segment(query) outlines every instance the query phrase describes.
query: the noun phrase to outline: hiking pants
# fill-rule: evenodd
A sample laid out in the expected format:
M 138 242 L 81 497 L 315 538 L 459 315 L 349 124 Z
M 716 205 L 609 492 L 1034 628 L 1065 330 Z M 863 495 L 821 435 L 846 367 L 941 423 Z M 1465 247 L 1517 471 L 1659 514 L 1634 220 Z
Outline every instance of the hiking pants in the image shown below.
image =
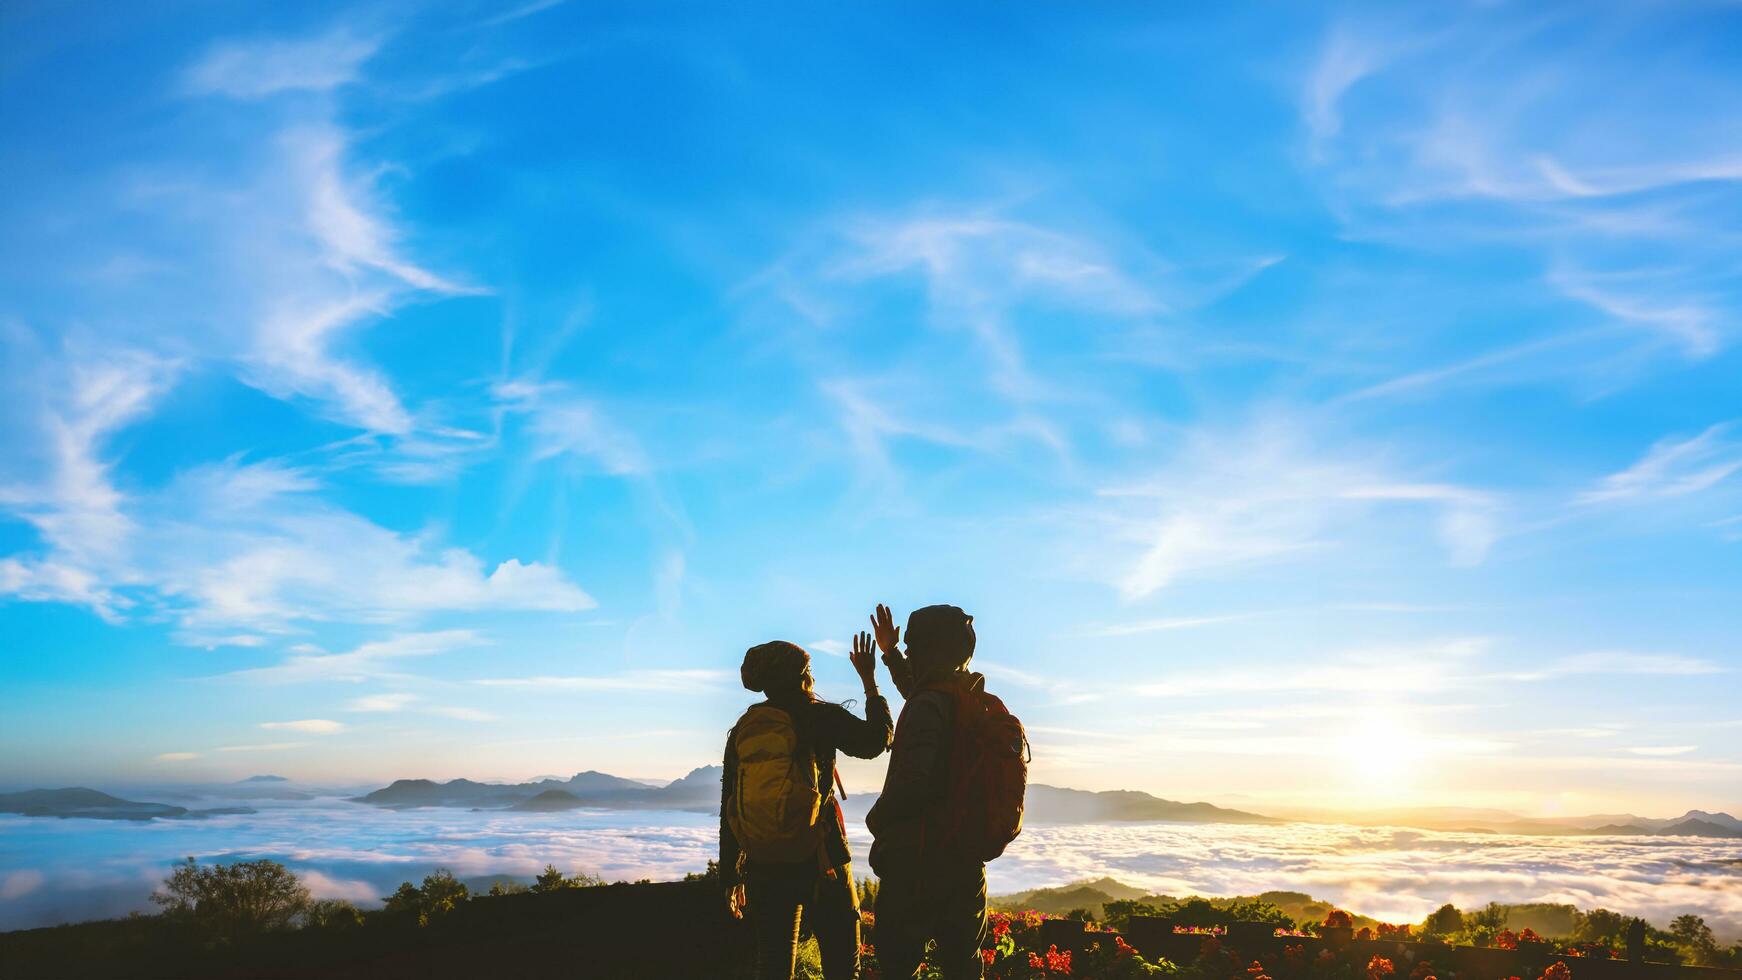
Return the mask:
M 964 868 L 933 868 L 881 878 L 875 909 L 874 946 L 884 980 L 909 980 L 924 958 L 927 939 L 937 942 L 929 962 L 940 969 L 945 980 L 981 980 L 984 966 L 981 953 L 987 930 L 985 866 L 977 864 Z
M 744 874 L 748 912 L 756 937 L 758 980 L 793 980 L 801 918 L 807 921 L 819 944 L 824 980 L 857 980 L 860 960 L 860 919 L 849 865 L 839 866 L 832 878 L 821 873 L 814 860 L 791 865 L 747 863 Z

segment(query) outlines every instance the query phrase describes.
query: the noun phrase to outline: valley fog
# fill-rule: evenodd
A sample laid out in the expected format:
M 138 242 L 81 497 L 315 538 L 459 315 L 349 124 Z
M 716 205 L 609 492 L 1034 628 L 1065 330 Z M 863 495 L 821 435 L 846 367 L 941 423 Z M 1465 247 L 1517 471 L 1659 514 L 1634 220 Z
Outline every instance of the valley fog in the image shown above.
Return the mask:
M 1682 912 L 1702 915 L 1720 937 L 1742 936 L 1742 841 L 1683 837 L 1540 837 L 1299 823 L 1270 826 L 1162 823 L 1104 823 L 1029 827 L 987 874 L 994 895 L 1106 875 L 1161 894 L 1235 895 L 1274 890 L 1296 890 L 1382 920 L 1414 923 L 1446 901 L 1469 909 L 1493 901 L 1566 903 L 1642 916 L 1661 926 Z M 717 848 L 717 817 L 692 812 L 579 810 L 546 814 L 435 808 L 397 811 L 323 798 L 306 802 L 257 802 L 257 813 L 220 815 L 201 820 L 110 821 L 0 816 L 0 931 L 152 911 L 148 896 L 174 862 L 190 855 L 203 861 L 269 858 L 288 864 L 318 897 L 344 898 L 369 907 L 403 881 L 416 880 L 440 865 L 466 880 L 501 874 L 529 878 L 548 863 L 612 880 L 667 879 L 702 870 Z M 862 813 L 849 812 L 856 873 L 868 873 Z

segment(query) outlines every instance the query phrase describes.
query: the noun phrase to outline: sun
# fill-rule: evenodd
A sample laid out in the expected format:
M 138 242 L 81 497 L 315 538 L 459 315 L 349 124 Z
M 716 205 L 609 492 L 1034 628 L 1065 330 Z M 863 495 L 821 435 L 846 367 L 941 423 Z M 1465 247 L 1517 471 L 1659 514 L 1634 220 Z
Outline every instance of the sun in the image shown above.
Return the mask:
M 1381 707 L 1361 708 L 1339 739 L 1339 758 L 1350 761 L 1345 770 L 1351 783 L 1349 789 L 1373 802 L 1401 803 L 1412 798 L 1419 786 L 1429 781 L 1435 764 L 1435 742 L 1412 719 L 1393 709 Z

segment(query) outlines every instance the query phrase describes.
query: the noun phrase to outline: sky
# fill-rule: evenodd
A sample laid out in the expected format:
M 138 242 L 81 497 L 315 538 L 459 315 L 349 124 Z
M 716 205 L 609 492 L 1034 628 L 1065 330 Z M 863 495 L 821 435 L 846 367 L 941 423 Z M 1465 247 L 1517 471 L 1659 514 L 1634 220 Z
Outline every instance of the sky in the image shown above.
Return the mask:
M 1742 353 L 1741 7 L 1726 3 L 694 5 L 547 0 L 518 4 L 8 3 L 0 17 L 0 622 L 0 782 L 14 786 L 231 780 L 258 773 L 357 785 L 404 777 L 518 779 L 590 769 L 665 779 L 714 761 L 749 695 L 736 681 L 743 649 L 779 637 L 811 649 L 821 695 L 860 698 L 844 652 L 874 605 L 958 604 L 976 617 L 979 669 L 1030 730 L 1036 781 L 1257 808 L 1483 805 L 1537 815 L 1742 808 Z M 882 762 L 846 768 L 848 792 L 879 782 Z

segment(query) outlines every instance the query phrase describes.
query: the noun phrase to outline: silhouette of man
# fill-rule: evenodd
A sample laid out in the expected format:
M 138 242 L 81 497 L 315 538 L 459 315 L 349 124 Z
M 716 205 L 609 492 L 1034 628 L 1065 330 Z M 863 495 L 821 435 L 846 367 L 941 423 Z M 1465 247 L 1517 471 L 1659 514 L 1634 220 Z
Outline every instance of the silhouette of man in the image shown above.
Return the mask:
M 936 605 L 914 610 L 907 623 L 905 656 L 898 648 L 900 634 L 889 608 L 879 605 L 872 619 L 876 640 L 899 692 L 907 699 L 898 719 L 883 791 L 865 819 L 873 838 L 869 864 L 881 880 L 875 908 L 874 942 L 884 976 L 890 980 L 908 980 L 922 961 L 927 940 L 937 941 L 932 962 L 947 980 L 983 977 L 982 947 L 987 926 L 985 866 L 975 857 L 937 847 L 939 815 L 946 795 L 955 706 L 951 687 L 983 688 L 983 677 L 965 669 L 976 647 L 972 617 L 956 606 Z M 926 848 L 928 826 L 934 845 Z

